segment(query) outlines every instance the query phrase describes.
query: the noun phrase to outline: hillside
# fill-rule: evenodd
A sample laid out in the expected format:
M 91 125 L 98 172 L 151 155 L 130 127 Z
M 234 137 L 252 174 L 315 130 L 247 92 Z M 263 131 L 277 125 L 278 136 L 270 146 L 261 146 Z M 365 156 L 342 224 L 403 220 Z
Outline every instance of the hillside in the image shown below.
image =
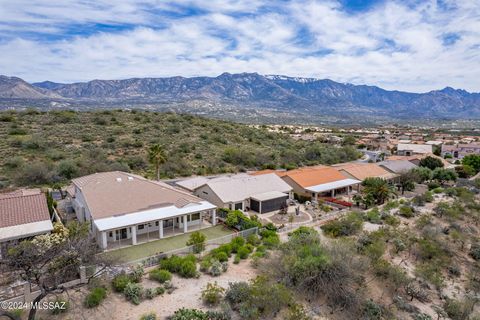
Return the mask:
M 328 164 L 352 160 L 358 157 L 358 152 L 352 147 L 337 147 L 316 143 L 295 141 L 283 134 L 270 133 L 263 129 L 257 129 L 241 124 L 192 116 L 169 113 L 112 110 L 92 112 L 54 111 L 40 113 L 33 110 L 23 112 L 0 112 L 0 184 L 5 187 L 11 184 L 20 185 L 42 185 L 56 182 L 65 183 L 73 177 L 101 171 L 114 170 L 130 171 L 144 175 L 153 176 L 153 171 L 147 160 L 147 148 L 152 145 L 158 143 L 164 147 L 167 155 L 167 161 L 162 167 L 161 173 L 163 178 L 170 178 L 195 174 L 209 174 L 240 171 L 247 169 L 271 167 L 293 167 L 303 165 L 323 163 Z
M 20 91 L 12 94 L 11 90 L 0 90 L 0 108 L 35 106 L 49 109 L 61 106 L 79 110 L 120 107 L 135 107 L 161 110 L 172 108 L 179 112 L 210 115 L 238 121 L 250 121 L 248 114 L 252 112 L 267 119 L 291 119 L 290 122 L 313 121 L 326 121 L 331 116 L 337 121 L 354 121 L 365 122 L 394 120 L 431 119 L 463 119 L 480 118 L 480 94 L 449 88 L 422 93 L 413 93 L 397 91 L 390 91 L 374 86 L 345 84 L 326 79 L 300 78 L 252 73 L 232 74 L 224 73 L 216 77 L 202 77 L 136 78 L 121 80 L 95 80 L 87 82 L 65 84 L 48 81 L 28 85 L 23 96 Z M 12 82 L 19 78 L 2 77 Z M 42 92 L 38 96 L 30 92 Z M 45 101 L 46 95 L 50 100 Z M 244 110 L 248 111 L 246 116 Z

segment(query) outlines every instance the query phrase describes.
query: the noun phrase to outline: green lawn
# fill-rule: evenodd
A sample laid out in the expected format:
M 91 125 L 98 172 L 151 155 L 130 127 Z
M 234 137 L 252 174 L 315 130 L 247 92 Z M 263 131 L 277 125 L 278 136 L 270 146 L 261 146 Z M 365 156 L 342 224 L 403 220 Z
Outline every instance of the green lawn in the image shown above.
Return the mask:
M 190 234 L 191 233 L 183 234 L 175 236 L 136 245 L 114 250 L 104 253 L 106 255 L 112 258 L 117 262 L 128 262 L 151 256 L 161 252 L 165 252 L 185 247 Z M 215 239 L 232 233 L 234 232 L 221 225 L 216 225 L 218 226 L 202 229 L 201 232 L 207 236 L 207 240 Z

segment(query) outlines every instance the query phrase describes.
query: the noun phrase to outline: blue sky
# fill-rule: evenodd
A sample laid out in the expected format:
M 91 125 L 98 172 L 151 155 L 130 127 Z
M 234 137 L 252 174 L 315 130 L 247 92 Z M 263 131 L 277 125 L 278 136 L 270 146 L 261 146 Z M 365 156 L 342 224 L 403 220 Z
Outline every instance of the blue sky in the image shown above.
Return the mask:
M 225 72 L 257 72 L 261 74 L 279 74 L 330 79 L 341 82 L 375 85 L 388 89 L 422 92 L 450 86 L 476 92 L 480 91 L 480 0 L 459 1 L 453 0 L 424 1 L 416 0 L 391 1 L 381 0 L 291 0 L 187 0 L 183 1 L 71 0 L 0 0 L 0 74 L 18 76 L 32 82 L 47 80 L 62 82 L 88 81 L 94 79 L 119 79 L 133 77 L 194 76 L 204 75 L 215 76 Z

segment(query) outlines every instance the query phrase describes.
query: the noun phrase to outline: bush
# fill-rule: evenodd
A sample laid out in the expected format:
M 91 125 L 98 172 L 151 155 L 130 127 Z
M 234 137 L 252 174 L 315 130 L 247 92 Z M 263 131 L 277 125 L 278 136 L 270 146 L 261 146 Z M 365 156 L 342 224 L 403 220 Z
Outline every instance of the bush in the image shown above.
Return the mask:
M 278 247 L 280 243 L 280 239 L 278 235 L 279 234 L 274 233 L 266 237 L 262 237 L 262 242 L 264 246 L 270 249 Z
M 241 246 L 243 247 L 238 248 L 237 252 L 237 256 L 241 259 L 247 259 L 250 253 L 250 250 L 245 246 Z
M 129 277 L 131 281 L 136 283 L 140 283 L 144 274 L 144 269 L 142 265 L 136 265 L 130 274 Z
M 198 231 L 192 232 L 186 244 L 188 246 L 193 246 L 193 249 L 194 253 L 199 253 L 205 250 L 205 248 L 206 236 L 202 233 Z
M 211 268 L 210 266 L 209 273 L 213 276 L 219 276 L 223 272 L 222 263 L 217 260 L 213 260 L 211 263 Z
M 233 262 L 235 264 L 239 264 L 240 260 L 240 257 L 237 255 L 236 255 Z
M 210 305 L 217 305 L 223 297 L 223 295 L 225 291 L 225 289 L 221 287 L 215 282 L 216 283 L 208 283 L 205 289 L 201 291 L 201 296 L 204 303 Z
M 183 262 L 179 271 L 180 272 L 178 272 L 181 277 L 188 278 L 193 278 L 198 276 L 197 270 L 196 263 L 190 260 L 188 260 Z
M 243 246 L 244 246 L 245 242 L 245 239 L 242 237 L 236 237 L 232 239 L 230 243 L 231 245 L 232 251 L 233 253 L 237 253 L 238 249 Z
M 112 285 L 115 291 L 124 293 L 123 292 L 127 284 L 132 281 L 131 280 L 130 278 L 127 274 L 123 273 L 120 273 L 114 277 L 112 281 Z
M 102 301 L 106 298 L 107 292 L 105 288 L 101 287 L 97 287 L 97 288 L 92 289 L 88 295 L 86 297 L 84 303 L 87 308 L 92 308 L 96 307 L 101 304 Z
M 435 189 L 441 186 L 440 185 L 438 182 L 434 181 L 433 181 L 429 183 L 428 184 L 428 189 L 431 190 Z
M 132 303 L 136 305 L 140 304 L 140 301 L 143 294 L 143 288 L 140 284 L 131 282 L 126 285 L 124 292 L 124 294 L 127 300 L 131 301 Z
M 212 262 L 211 258 L 205 258 L 205 259 L 201 261 L 200 266 L 200 271 L 204 272 L 208 272 L 209 271 L 212 264 Z
M 476 244 L 472 244 L 471 248 L 469 253 L 472 258 L 478 261 L 479 259 L 480 261 L 480 243 L 474 243 Z
M 172 277 L 172 275 L 168 270 L 158 269 L 154 269 L 149 273 L 149 277 L 150 279 L 158 281 L 159 283 L 163 283 L 167 281 L 170 281 Z
M 258 236 L 257 234 L 252 234 L 247 237 L 247 243 L 252 245 L 255 246 L 259 245 L 261 242 L 261 241 Z
M 214 256 L 215 258 L 216 259 L 221 262 L 225 262 L 228 261 L 228 255 L 224 252 L 219 252 Z
M 249 297 L 250 288 L 248 283 L 246 282 L 236 282 L 232 283 L 229 283 L 229 287 L 226 291 L 225 295 L 225 299 L 234 307 L 246 301 Z
M 150 312 L 150 313 L 142 315 L 140 319 L 141 320 L 156 320 L 157 318 L 157 316 L 155 312 Z
M 348 215 L 337 220 L 333 220 L 325 224 L 320 228 L 328 235 L 334 237 L 349 236 L 358 233 L 362 228 L 363 224 L 363 220 L 360 213 L 356 212 L 352 212 L 348 214 Z
M 408 206 L 402 206 L 401 208 L 400 206 L 399 213 L 400 215 L 406 218 L 410 218 L 414 216 L 414 211 L 412 207 Z
M 230 316 L 222 312 L 214 311 L 207 311 L 205 312 L 201 310 L 182 308 L 178 310 L 173 315 L 168 318 L 170 320 L 229 320 Z

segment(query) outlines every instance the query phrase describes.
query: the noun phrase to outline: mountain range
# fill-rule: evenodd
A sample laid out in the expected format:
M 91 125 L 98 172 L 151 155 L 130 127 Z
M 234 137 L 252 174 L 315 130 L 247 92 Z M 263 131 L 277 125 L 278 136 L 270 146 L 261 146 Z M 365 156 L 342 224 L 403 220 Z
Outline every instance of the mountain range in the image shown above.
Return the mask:
M 415 119 L 419 117 L 427 119 L 480 119 L 480 93 L 470 93 L 466 91 L 449 87 L 424 93 L 413 93 L 398 91 L 389 91 L 375 86 L 357 85 L 336 82 L 328 79 L 320 79 L 246 73 L 236 74 L 224 73 L 216 77 L 198 77 L 136 78 L 121 80 L 95 80 L 70 84 L 47 81 L 31 84 L 17 77 L 0 76 L 0 108 L 36 106 L 43 108 L 57 108 L 61 107 L 79 109 L 85 108 L 132 107 L 146 107 L 153 109 L 173 108 L 177 111 L 208 113 L 206 110 L 229 110 L 238 115 L 247 110 L 274 117 L 276 113 L 286 115 L 297 115 L 305 117 L 330 117 L 342 119 Z

